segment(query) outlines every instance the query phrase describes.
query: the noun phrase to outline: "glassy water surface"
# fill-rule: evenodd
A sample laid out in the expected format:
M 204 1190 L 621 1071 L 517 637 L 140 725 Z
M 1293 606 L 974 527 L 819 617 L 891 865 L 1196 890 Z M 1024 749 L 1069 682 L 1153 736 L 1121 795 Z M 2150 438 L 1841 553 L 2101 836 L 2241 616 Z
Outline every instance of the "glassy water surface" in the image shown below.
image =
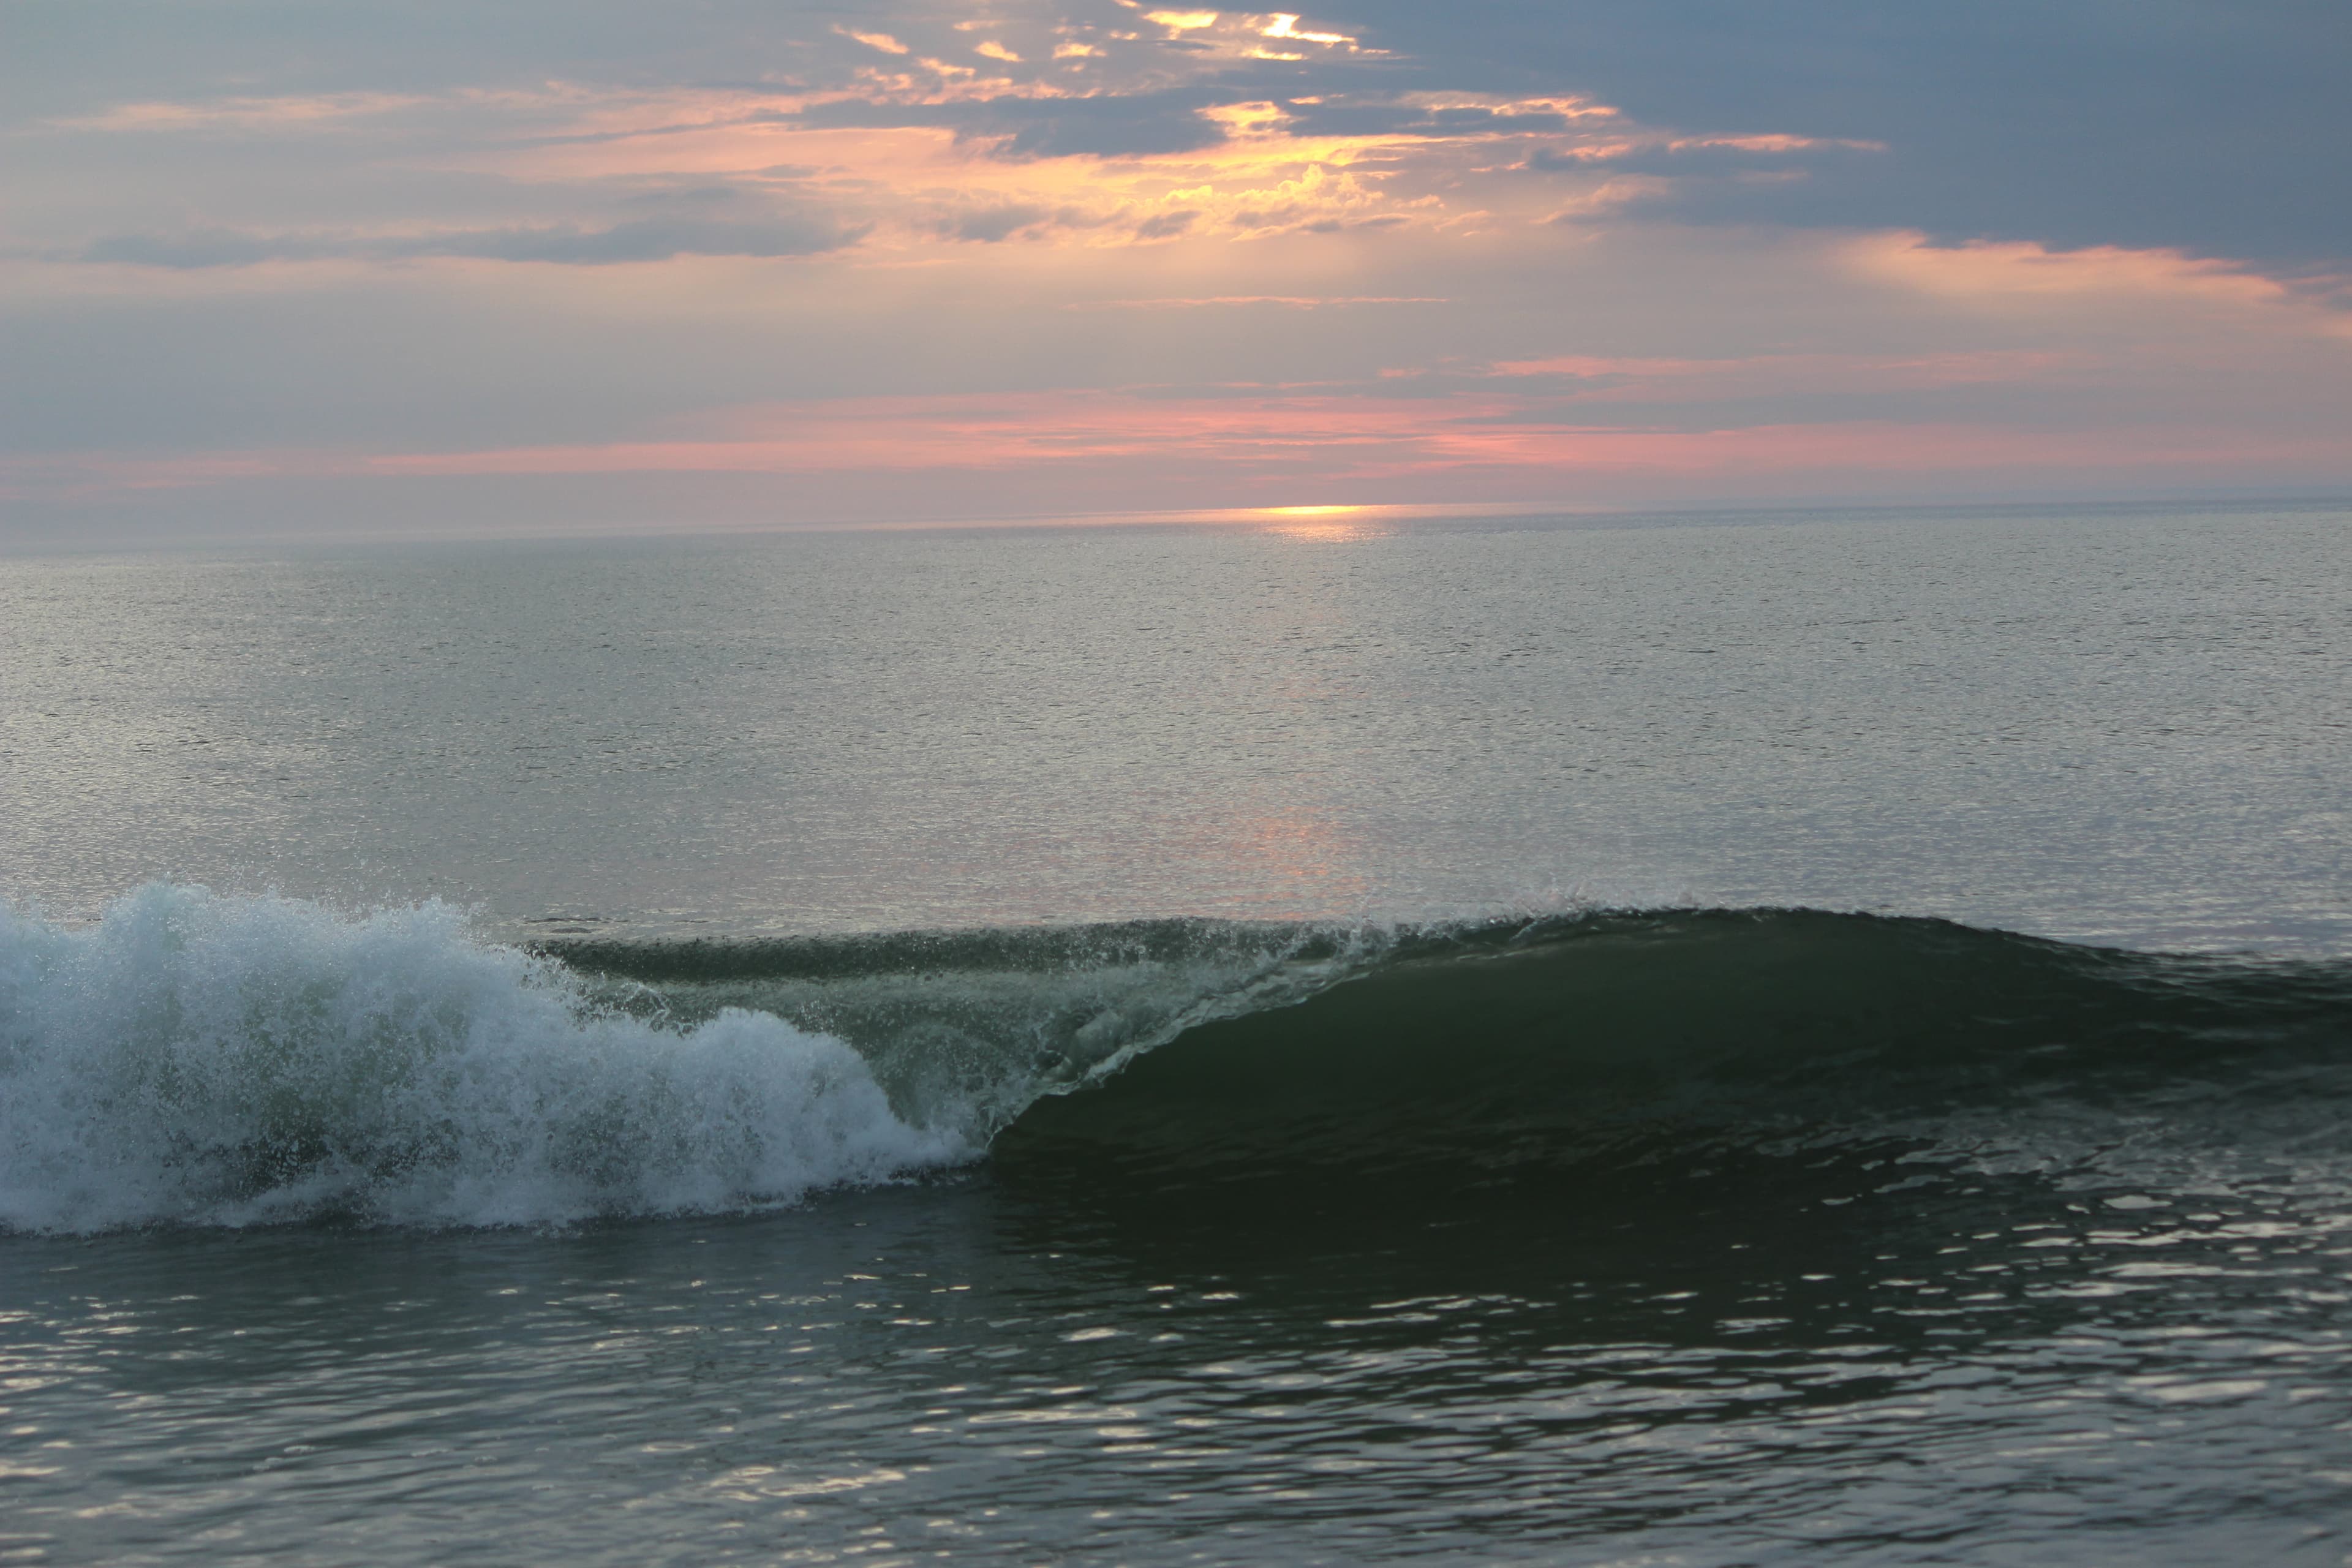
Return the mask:
M 512 921 L 569 914 L 651 930 L 862 930 L 1179 915 L 1309 918 L 1517 909 L 1566 893 L 1621 901 L 1864 907 L 2143 946 L 2346 947 L 2347 514 L 2302 508 L 1846 517 L 1703 526 L 1305 522 L 1290 530 L 1076 529 L 387 549 L 311 558 L 15 560 L 5 570 L 11 896 L 77 917 L 152 876 L 338 898 L 446 896 Z

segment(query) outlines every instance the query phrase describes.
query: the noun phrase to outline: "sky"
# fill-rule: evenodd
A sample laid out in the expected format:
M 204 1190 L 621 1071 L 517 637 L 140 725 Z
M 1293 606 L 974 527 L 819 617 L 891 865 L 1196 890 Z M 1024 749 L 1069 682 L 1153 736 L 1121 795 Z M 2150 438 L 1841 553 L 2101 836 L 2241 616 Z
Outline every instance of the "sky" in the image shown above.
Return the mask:
M 793 0 L 0 0 L 0 531 L 27 537 L 764 527 L 1378 504 L 1582 509 L 2352 492 L 2352 8 L 2336 0 L 1987 0 L 1962 6 L 1819 0 L 1340 0 L 1304 13 L 1157 8 L 1148 0 L 814 5 Z

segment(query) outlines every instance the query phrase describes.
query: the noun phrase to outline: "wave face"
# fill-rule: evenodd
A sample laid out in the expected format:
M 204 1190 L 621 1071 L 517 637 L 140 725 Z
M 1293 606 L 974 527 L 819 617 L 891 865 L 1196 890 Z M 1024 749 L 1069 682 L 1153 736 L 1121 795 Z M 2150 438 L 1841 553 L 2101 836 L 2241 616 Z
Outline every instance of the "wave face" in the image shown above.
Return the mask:
M 335 1216 L 381 1223 L 502 1224 L 746 1207 L 954 1164 L 987 1149 L 1006 1179 L 1158 1191 L 1346 1185 L 1449 1204 L 1515 1182 L 1621 1182 L 1627 1173 L 1843 1170 L 1866 1186 L 1886 1163 L 1923 1150 L 1988 1171 L 2150 1168 L 2151 1180 L 2189 1181 L 2221 1157 L 2287 1162 L 2332 1146 L 2352 1091 L 2352 966 L 2116 953 L 1926 921 L 1792 910 L 1601 913 L 1443 927 L 1343 927 L 1200 921 L 716 942 L 566 942 L 529 952 L 471 940 L 457 912 L 434 905 L 352 916 L 299 902 L 152 886 L 80 931 L 0 912 L 0 1224 L 53 1229 Z
M 967 1153 L 956 1131 L 900 1120 L 855 1050 L 764 1014 L 726 1009 L 689 1028 L 664 1028 L 603 1005 L 555 962 L 469 940 L 458 912 L 436 904 L 348 917 L 312 904 L 154 885 L 123 898 L 92 928 L 70 930 L 0 910 L 0 1225 L 77 1231 L 149 1222 L 231 1224 L 334 1215 L 377 1222 L 486 1224 L 561 1221 L 601 1214 L 712 1210 L 793 1198 L 819 1186 L 880 1180 Z
M 1431 928 L 1258 925 L 1205 921 L 726 943 L 572 944 L 557 951 L 583 969 L 642 984 L 683 1020 L 728 1005 L 764 1009 L 852 1042 L 908 1117 L 957 1113 L 999 1178 L 1080 1203 L 1171 1194 L 1147 1223 L 1159 1236 L 1204 1225 L 1222 1246 L 1288 1215 L 1381 1226 L 1408 1212 L 1445 1226 L 1528 1205 L 1688 1215 L 1692 1201 L 1843 1202 L 1905 1182 L 1997 1180 L 2007 1202 L 2069 1187 L 2232 1187 L 2287 1172 L 2309 1190 L 2338 1184 L 2337 1132 L 2352 1097 L 2352 965 L 2107 952 L 1931 921 L 1798 910 L 1586 912 Z
M 2333 1154 L 2352 1089 L 2352 966 L 2186 957 L 2095 950 L 1930 921 L 1795 910 L 1609 914 L 1424 935 L 1298 1005 L 1206 1023 L 1084 1091 L 1039 1100 L 995 1143 L 999 1162 L 1151 1187 L 1333 1182 L 1427 1194 L 1626 1173 L 1769 1175 L 1846 1163 L 1864 1187 L 1885 1184 L 1870 1172 L 1906 1159 L 1957 1159 L 1979 1171 L 2191 1182 L 2222 1157 L 2293 1163 L 2304 1149 Z

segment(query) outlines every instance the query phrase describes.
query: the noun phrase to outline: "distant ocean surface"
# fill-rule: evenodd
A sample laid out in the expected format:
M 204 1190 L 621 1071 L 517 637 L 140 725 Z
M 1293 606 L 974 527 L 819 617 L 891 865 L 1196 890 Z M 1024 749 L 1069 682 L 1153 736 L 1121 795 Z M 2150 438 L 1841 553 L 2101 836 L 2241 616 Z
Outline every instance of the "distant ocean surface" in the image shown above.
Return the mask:
M 2352 506 L 2286 504 L 1476 520 L 1338 511 L 1223 523 L 0 557 L 0 1563 L 2347 1563 L 2352 1542 Z

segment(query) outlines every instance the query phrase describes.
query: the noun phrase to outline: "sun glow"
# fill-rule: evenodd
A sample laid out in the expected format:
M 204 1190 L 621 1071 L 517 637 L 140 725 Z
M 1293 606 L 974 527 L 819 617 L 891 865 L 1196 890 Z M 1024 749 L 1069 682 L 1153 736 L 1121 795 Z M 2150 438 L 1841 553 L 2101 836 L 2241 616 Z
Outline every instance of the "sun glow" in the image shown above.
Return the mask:
M 1300 17 L 1297 14 L 1275 14 L 1270 25 L 1261 30 L 1261 36 L 1265 37 L 1329 45 L 1356 43 L 1357 39 L 1352 36 L 1335 33 L 1298 30 L 1297 26 Z
M 1373 515 L 1379 509 L 1363 505 L 1338 504 L 1281 506 L 1257 509 L 1255 515 L 1264 520 L 1263 531 L 1291 539 L 1320 542 L 1345 542 L 1365 538 L 1385 531 L 1370 525 Z

